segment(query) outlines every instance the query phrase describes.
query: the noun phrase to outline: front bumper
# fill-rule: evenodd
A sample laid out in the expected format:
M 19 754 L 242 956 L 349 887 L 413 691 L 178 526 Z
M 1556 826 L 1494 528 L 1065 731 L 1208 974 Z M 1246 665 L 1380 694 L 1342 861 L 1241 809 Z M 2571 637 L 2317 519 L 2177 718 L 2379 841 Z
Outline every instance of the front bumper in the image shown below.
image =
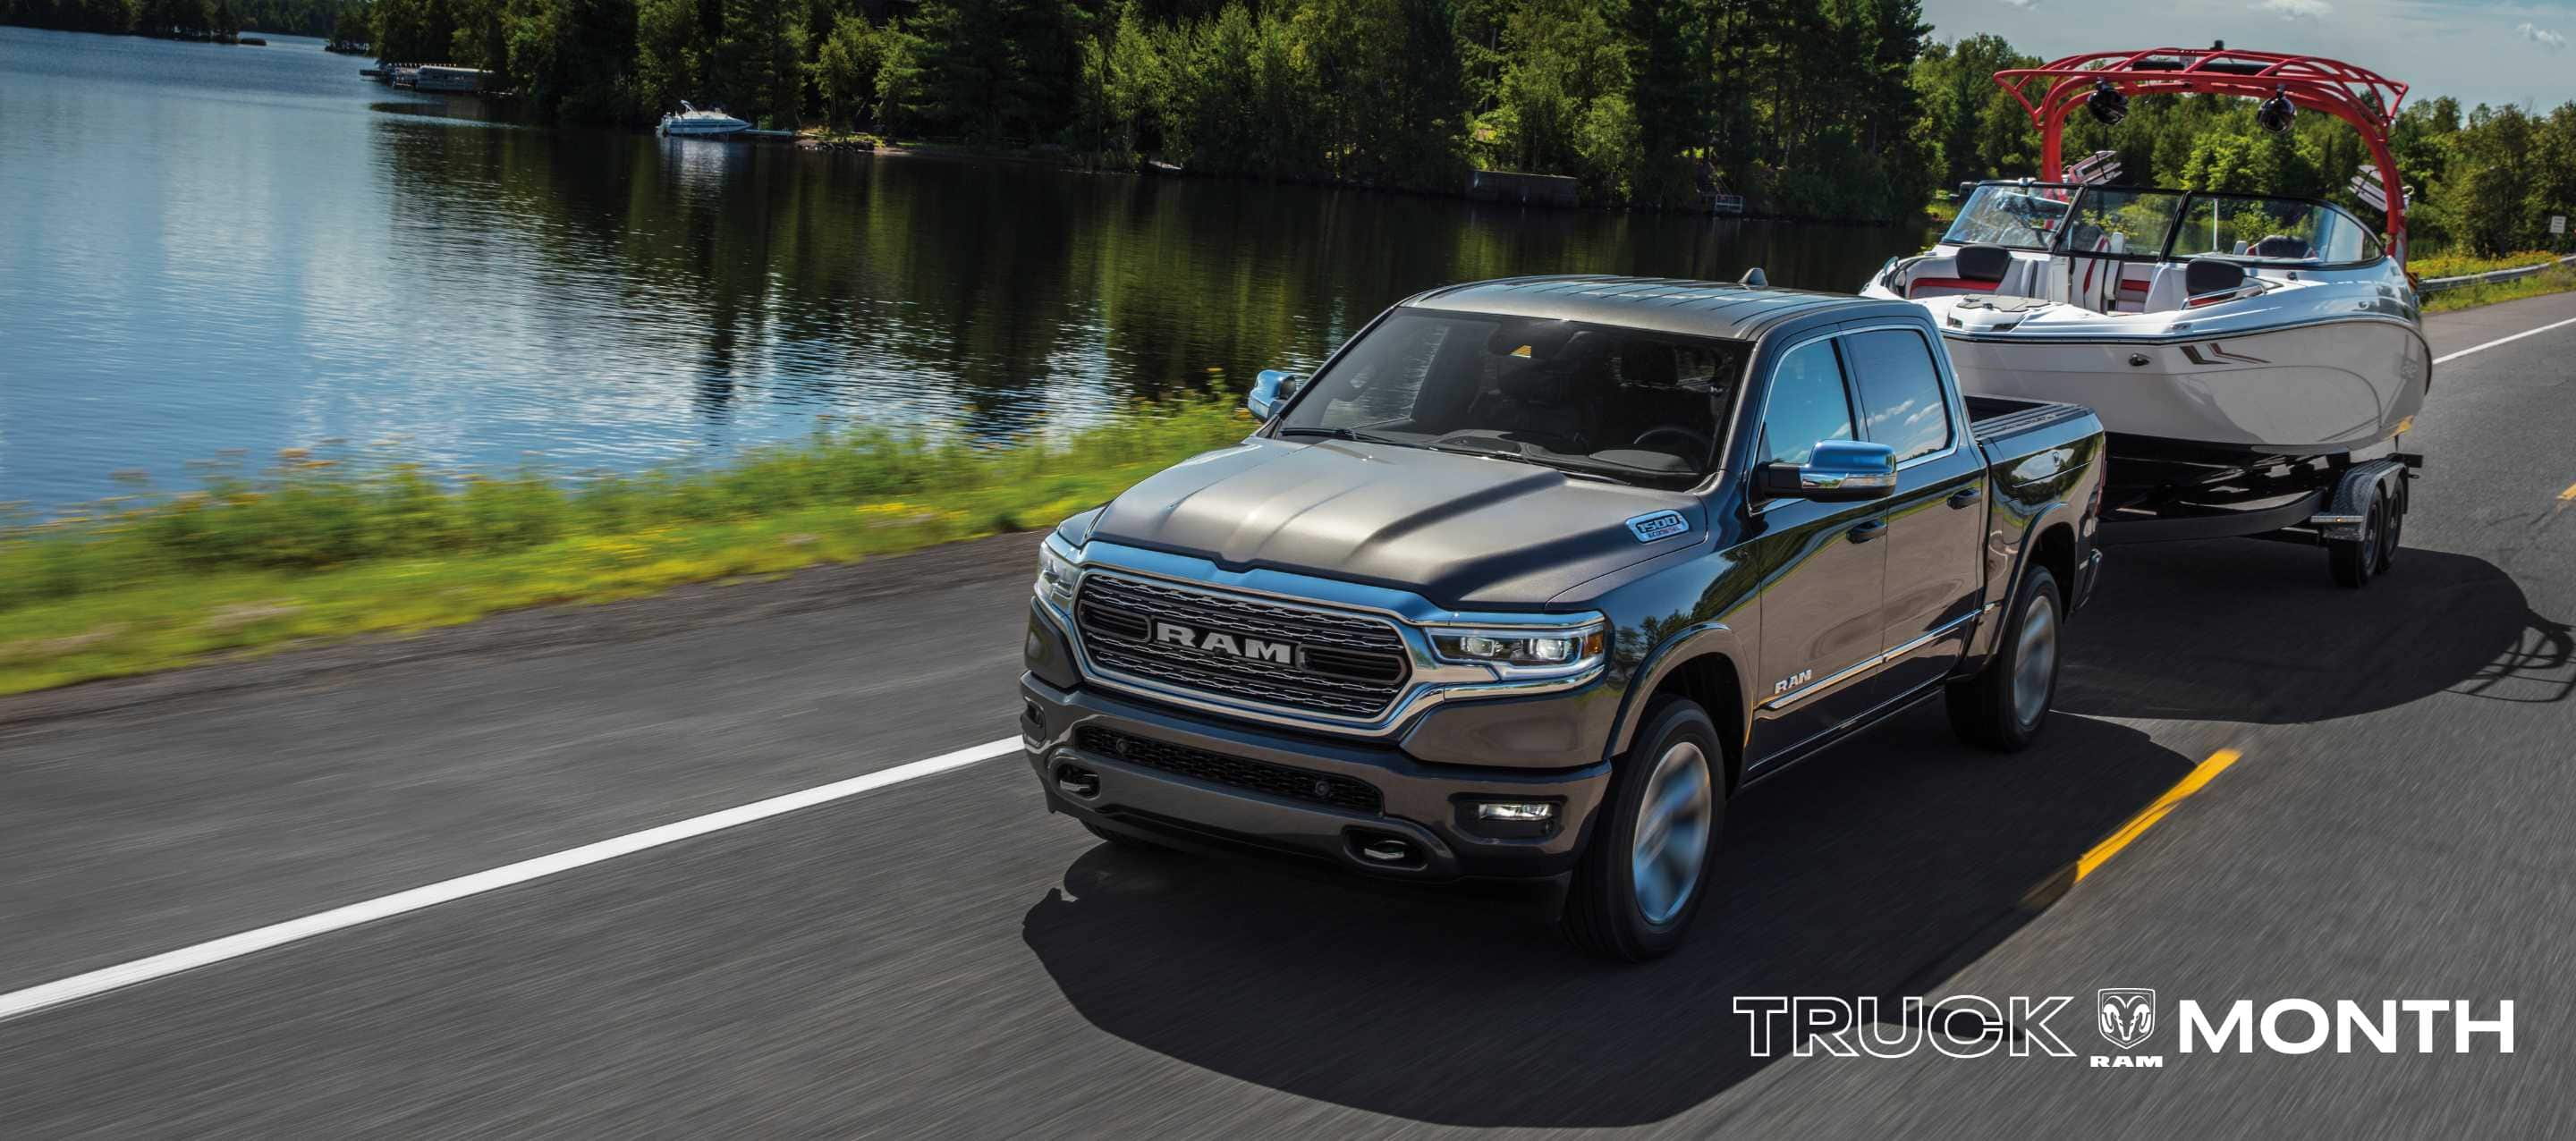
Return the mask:
M 1110 830 L 1188 847 L 1245 850 L 1312 858 L 1350 870 L 1393 878 L 1432 881 L 1466 877 L 1539 878 L 1570 871 L 1608 782 L 1610 767 L 1605 761 L 1570 770 L 1533 771 L 1423 763 L 1392 747 L 1297 736 L 1186 715 L 1080 686 L 1060 686 L 1032 671 L 1021 680 L 1023 741 L 1050 808 Z M 1210 754 L 1269 779 L 1209 779 L 1085 745 L 1121 737 Z M 1553 825 L 1540 835 L 1500 836 L 1483 833 L 1508 827 L 1474 820 L 1477 801 L 1544 801 L 1558 805 Z M 1281 769 L 1296 777 L 1358 782 L 1375 790 L 1380 803 L 1372 810 L 1279 793 Z M 1387 859 L 1389 840 L 1406 855 Z

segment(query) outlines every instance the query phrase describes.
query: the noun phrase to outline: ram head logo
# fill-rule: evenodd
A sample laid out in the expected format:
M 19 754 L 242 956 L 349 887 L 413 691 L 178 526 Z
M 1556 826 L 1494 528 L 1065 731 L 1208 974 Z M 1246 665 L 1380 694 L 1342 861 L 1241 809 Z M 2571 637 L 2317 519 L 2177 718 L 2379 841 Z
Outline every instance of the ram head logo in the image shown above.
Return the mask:
M 2119 1049 L 2131 1049 L 2145 1041 L 2154 1031 L 2156 993 L 2153 989 L 2131 988 L 2104 988 L 2099 990 L 2098 1027 L 2103 1038 Z

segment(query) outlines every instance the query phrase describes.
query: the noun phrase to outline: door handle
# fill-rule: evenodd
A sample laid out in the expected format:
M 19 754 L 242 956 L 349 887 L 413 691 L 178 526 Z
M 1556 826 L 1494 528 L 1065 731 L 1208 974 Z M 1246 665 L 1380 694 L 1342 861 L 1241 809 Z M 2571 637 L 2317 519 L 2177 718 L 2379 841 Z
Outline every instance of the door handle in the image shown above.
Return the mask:
M 1983 497 L 1983 489 L 1979 486 L 1970 486 L 1954 493 L 1946 499 L 1948 506 L 1953 509 L 1964 509 L 1977 503 Z
M 1888 526 L 1884 519 L 1873 519 L 1853 526 L 1845 532 L 1846 538 L 1852 543 L 1864 543 L 1880 537 L 1885 534 Z

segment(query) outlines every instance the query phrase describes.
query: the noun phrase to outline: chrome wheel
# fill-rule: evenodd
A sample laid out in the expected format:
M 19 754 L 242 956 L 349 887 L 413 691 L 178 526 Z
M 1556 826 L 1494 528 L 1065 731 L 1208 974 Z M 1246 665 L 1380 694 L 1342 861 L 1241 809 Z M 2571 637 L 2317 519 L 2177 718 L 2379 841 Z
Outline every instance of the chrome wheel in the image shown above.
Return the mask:
M 1638 907 L 1647 923 L 1661 926 L 1680 914 L 1695 894 L 1701 878 L 1711 834 L 1713 807 L 1711 775 L 1705 752 L 1693 742 L 1675 742 L 1657 760 L 1638 811 L 1632 848 L 1631 879 Z
M 2032 599 L 2026 611 L 2018 639 L 2012 697 L 2014 715 L 2018 724 L 2024 727 L 2034 726 L 2045 714 L 2056 669 L 2058 648 L 2056 605 L 2050 594 L 2043 592 Z

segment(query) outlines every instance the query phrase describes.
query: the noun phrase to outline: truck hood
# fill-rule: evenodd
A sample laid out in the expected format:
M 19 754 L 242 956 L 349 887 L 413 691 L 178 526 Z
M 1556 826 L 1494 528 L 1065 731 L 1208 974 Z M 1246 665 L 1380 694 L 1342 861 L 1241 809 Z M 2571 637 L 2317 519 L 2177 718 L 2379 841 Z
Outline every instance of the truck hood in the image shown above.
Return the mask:
M 1412 592 L 1451 610 L 1539 607 L 1579 584 L 1706 538 L 1703 508 L 1694 495 L 1585 480 L 1524 463 L 1365 443 L 1255 439 L 1182 462 L 1136 485 L 1108 505 L 1093 523 L 1089 538 L 1205 558 L 1233 571 L 1259 567 L 1373 584 Z M 1628 521 L 1667 512 L 1680 513 L 1688 529 L 1643 541 Z

